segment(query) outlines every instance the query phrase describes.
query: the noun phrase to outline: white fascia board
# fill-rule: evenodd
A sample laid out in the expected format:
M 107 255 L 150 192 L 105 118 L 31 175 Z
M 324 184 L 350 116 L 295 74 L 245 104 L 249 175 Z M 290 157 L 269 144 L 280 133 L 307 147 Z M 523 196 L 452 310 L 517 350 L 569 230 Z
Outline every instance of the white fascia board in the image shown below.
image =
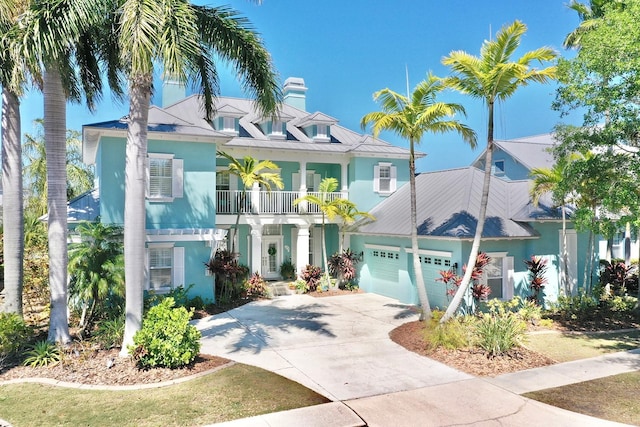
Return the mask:
M 379 244 L 369 244 L 365 243 L 364 246 L 367 249 L 379 250 L 400 251 L 401 248 L 399 246 L 377 245 Z
M 421 255 L 433 256 L 440 257 L 451 258 L 452 256 L 452 252 L 448 251 L 426 250 L 428 249 L 418 249 L 418 254 Z M 413 253 L 413 252 L 412 248 L 406 248 L 405 246 L 404 250 L 408 253 Z

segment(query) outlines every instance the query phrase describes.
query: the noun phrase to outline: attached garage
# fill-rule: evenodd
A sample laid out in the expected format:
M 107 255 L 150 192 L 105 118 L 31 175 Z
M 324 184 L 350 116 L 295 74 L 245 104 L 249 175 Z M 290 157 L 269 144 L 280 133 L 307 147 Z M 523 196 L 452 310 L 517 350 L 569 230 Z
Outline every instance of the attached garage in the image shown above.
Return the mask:
M 400 280 L 399 273 L 402 270 L 406 270 L 406 266 L 401 262 L 406 259 L 400 251 L 399 247 L 376 245 L 366 245 L 366 249 L 364 255 L 364 263 L 368 268 L 370 279 L 370 288 L 368 291 L 398 299 L 403 300 L 405 290 L 401 289 L 399 284 Z
M 441 277 L 439 271 L 451 269 L 452 264 L 451 259 L 452 253 L 443 251 L 419 250 L 419 258 L 422 269 L 424 282 L 429 300 L 431 306 L 443 309 L 448 305 L 448 299 L 446 293 L 446 287 L 444 283 L 435 280 Z

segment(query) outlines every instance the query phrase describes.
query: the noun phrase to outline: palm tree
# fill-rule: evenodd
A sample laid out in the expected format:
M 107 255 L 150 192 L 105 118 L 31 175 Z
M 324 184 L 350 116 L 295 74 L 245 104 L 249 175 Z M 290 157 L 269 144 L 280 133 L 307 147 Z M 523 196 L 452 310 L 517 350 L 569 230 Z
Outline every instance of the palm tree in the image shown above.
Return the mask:
M 562 260 L 563 266 L 561 280 L 561 289 L 564 290 L 565 295 L 569 295 L 570 291 L 568 288 L 568 259 L 567 244 L 566 221 L 567 190 L 563 184 L 566 176 L 566 170 L 570 162 L 579 158 L 574 154 L 561 156 L 556 162 L 552 168 L 533 168 L 530 172 L 530 176 L 533 180 L 530 192 L 534 205 L 538 206 L 540 198 L 545 194 L 552 193 L 554 202 L 561 207 L 562 219 Z
M 185 0 L 124 0 L 118 12 L 118 21 L 120 57 L 128 69 L 129 97 L 130 102 L 126 148 L 125 181 L 124 241 L 125 249 L 126 320 L 122 354 L 126 355 L 128 345 L 132 344 L 134 334 L 141 328 L 144 275 L 145 235 L 145 201 L 148 116 L 154 69 L 161 65 L 164 75 L 183 83 L 194 83 L 201 88 L 206 117 L 211 118 L 213 111 L 213 101 L 218 89 L 218 76 L 213 58 L 215 53 L 224 60 L 231 63 L 243 80 L 245 89 L 257 97 L 258 111 L 265 117 L 273 114 L 282 97 L 270 57 L 261 40 L 248 21 L 229 8 L 196 6 Z
M 8 0 L 1 2 L 0 11 L 0 84 L 2 88 L 2 122 L 1 127 L 2 149 L 3 224 L 4 228 L 3 238 L 4 252 L 4 286 L 5 300 L 1 310 L 7 312 L 16 313 L 22 316 L 23 259 L 24 255 L 24 222 L 21 162 L 21 135 L 20 102 L 24 77 L 22 64 L 18 55 L 14 55 L 11 46 L 17 36 L 16 25 L 20 2 Z
M 357 210 L 355 203 L 349 201 L 349 203 L 340 204 L 337 214 L 342 220 L 342 224 L 340 228 L 341 235 L 339 252 L 343 252 L 345 231 L 347 225 L 354 223 L 359 217 L 367 218 L 373 221 L 377 220 L 374 216 L 367 212 Z
M 346 199 L 331 197 L 338 187 L 338 179 L 331 177 L 323 179 L 320 183 L 318 189 L 318 195 L 308 194 L 293 201 L 296 206 L 302 202 L 312 203 L 318 207 L 322 214 L 321 238 L 323 254 L 323 261 L 325 276 L 328 279 L 329 271 L 326 244 L 325 218 L 332 220 L 342 212 L 348 210 L 348 206 L 356 207 L 352 202 Z
M 374 100 L 381 102 L 382 111 L 369 113 L 362 118 L 361 123 L 363 130 L 368 124 L 372 124 L 373 135 L 377 137 L 382 130 L 389 130 L 409 140 L 409 170 L 411 201 L 411 237 L 413 256 L 413 267 L 419 299 L 422 307 L 421 320 L 428 320 L 431 316 L 431 311 L 420 264 L 418 253 L 415 171 L 415 158 L 414 145 L 419 144 L 425 133 L 445 133 L 453 131 L 459 133 L 462 137 L 471 147 L 475 147 L 476 141 L 476 136 L 474 131 L 454 118 L 457 113 L 466 115 L 464 107 L 458 104 L 441 102 L 437 101 L 436 97 L 445 87 L 441 79 L 429 73 L 426 79 L 418 84 L 412 93 L 405 96 L 386 88 L 373 94 Z
M 278 166 L 269 160 L 259 161 L 250 156 L 245 156 L 242 163 L 230 155 L 218 150 L 217 155 L 229 160 L 228 169 L 220 172 L 220 173 L 233 175 L 239 178 L 243 184 L 243 188 L 237 208 L 237 215 L 232 240 L 231 253 L 235 254 L 235 243 L 239 225 L 239 221 L 247 200 L 247 190 L 252 188 L 256 185 L 260 185 L 270 193 L 273 185 L 279 189 L 285 188 L 282 179 L 279 173 L 270 171 L 277 170 Z
M 452 69 L 453 75 L 445 79 L 448 86 L 472 97 L 481 99 L 487 105 L 488 117 L 487 144 L 485 155 L 485 171 L 481 204 L 474 238 L 467 266 L 475 265 L 485 220 L 490 184 L 494 143 L 494 103 L 505 101 L 520 87 L 533 82 L 545 83 L 555 77 L 556 67 L 552 66 L 539 70 L 531 67 L 532 62 L 542 63 L 553 60 L 557 55 L 551 48 L 543 47 L 526 53 L 514 62 L 510 59 L 520 45 L 521 39 L 527 28 L 525 24 L 517 20 L 510 25 L 506 25 L 497 33 L 496 40 L 487 41 L 483 43 L 479 57 L 471 55 L 463 51 L 453 51 L 441 61 Z M 467 268 L 463 280 L 441 320 L 445 322 L 452 317 L 459 307 L 471 281 L 472 268 Z
M 119 226 L 85 222 L 79 225 L 76 230 L 79 234 L 82 242 L 71 244 L 69 253 L 70 295 L 76 299 L 82 310 L 79 326 L 81 336 L 96 318 L 98 307 L 111 295 L 124 296 L 124 277 L 122 247 L 122 230 Z
M 102 86 L 95 45 L 86 40 L 92 40 L 89 36 L 102 21 L 107 13 L 108 1 L 84 0 L 42 0 L 31 2 L 21 21 L 21 40 L 15 45 L 26 60 L 28 71 L 41 88 L 44 96 L 44 130 L 47 165 L 47 197 L 49 248 L 49 282 L 51 294 L 51 308 L 48 340 L 65 343 L 71 340 L 68 328 L 67 305 L 67 265 L 68 261 L 67 238 L 66 110 L 67 100 L 80 102 L 82 93 L 86 96 L 90 109 Z

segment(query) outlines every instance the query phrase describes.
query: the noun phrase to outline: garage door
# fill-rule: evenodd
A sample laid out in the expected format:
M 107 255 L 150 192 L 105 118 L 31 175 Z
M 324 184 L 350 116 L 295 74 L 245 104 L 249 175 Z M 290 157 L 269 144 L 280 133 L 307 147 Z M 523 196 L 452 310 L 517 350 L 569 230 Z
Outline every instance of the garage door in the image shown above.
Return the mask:
M 439 273 L 442 270 L 449 270 L 451 267 L 451 258 L 449 257 L 438 254 L 421 254 L 419 257 L 426 289 L 430 304 L 432 308 L 444 309 L 448 305 L 448 301 L 446 293 L 446 287 L 444 283 L 435 280 L 441 277 Z
M 366 262 L 370 272 L 372 281 L 372 292 L 399 299 L 401 295 L 399 288 L 399 250 L 389 249 L 377 249 L 367 249 L 366 254 Z

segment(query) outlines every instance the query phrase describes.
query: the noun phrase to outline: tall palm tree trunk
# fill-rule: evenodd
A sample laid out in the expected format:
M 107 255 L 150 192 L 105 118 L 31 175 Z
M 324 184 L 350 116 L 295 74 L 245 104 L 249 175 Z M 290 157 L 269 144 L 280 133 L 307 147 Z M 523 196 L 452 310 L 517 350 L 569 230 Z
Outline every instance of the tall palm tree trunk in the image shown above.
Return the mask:
M 494 146 L 494 106 L 493 102 L 489 102 L 488 107 L 488 132 L 487 145 L 485 157 L 485 165 L 483 185 L 483 190 L 481 198 L 480 210 L 476 227 L 474 238 L 468 260 L 466 269 L 461 283 L 441 320 L 441 324 L 452 318 L 455 313 L 458 309 L 464 296 L 469 288 L 471 283 L 471 278 L 477 258 L 480 246 L 482 234 L 486 217 L 491 178 L 492 158 Z
M 24 249 L 23 185 L 21 168 L 22 164 L 20 113 L 20 102 L 18 96 L 4 86 L 2 90 L 2 177 L 3 199 L 3 223 L 4 231 L 3 235 L 4 251 L 4 290 L 5 298 L 2 311 L 18 314 L 22 316 L 23 261 Z
M 66 98 L 59 73 L 55 70 L 46 70 L 44 77 L 44 128 L 47 164 L 47 177 L 48 233 L 49 261 L 50 265 L 49 278 L 51 308 L 48 340 L 65 344 L 71 341 L 68 325 L 67 304 L 68 295 L 67 290 L 67 266 L 68 262 L 67 243 L 67 209 L 66 186 Z
M 419 257 L 419 251 L 417 231 L 417 218 L 416 195 L 415 168 L 414 139 L 410 137 L 410 152 L 409 165 L 411 217 L 411 240 L 412 248 L 413 266 L 419 300 L 421 305 L 421 309 L 420 320 L 427 321 L 432 317 L 432 314 L 426 290 Z
M 128 353 L 127 345 L 133 345 L 133 337 L 142 325 L 143 303 L 143 290 L 145 278 L 145 220 L 146 216 L 145 201 L 147 153 L 147 130 L 152 78 L 148 74 L 131 79 L 129 120 L 126 147 L 125 180 L 124 242 L 126 313 L 125 330 L 122 348 L 120 355 L 125 357 Z

